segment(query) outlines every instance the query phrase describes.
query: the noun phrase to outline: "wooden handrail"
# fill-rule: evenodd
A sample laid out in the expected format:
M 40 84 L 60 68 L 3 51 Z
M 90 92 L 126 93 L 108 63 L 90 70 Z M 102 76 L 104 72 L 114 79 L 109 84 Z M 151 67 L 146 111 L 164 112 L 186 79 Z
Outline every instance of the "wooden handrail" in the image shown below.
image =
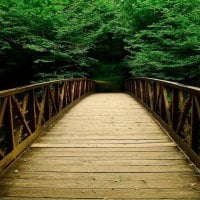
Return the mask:
M 129 78 L 125 83 L 125 90 L 135 97 L 139 102 L 149 110 L 152 114 L 162 125 L 170 134 L 177 143 L 187 154 L 194 163 L 200 168 L 200 88 L 188 86 L 181 84 L 173 82 L 160 80 L 158 79 L 146 78 Z
M 88 94 L 95 90 L 95 82 L 91 80 L 87 79 L 72 79 L 70 80 L 66 79 L 62 80 L 53 81 L 31 85 L 12 89 L 3 91 L 0 92 L 0 169 L 1 171 L 13 160 L 27 147 L 31 144 L 34 139 L 46 129 L 50 126 L 59 118 L 74 104 L 83 97 Z

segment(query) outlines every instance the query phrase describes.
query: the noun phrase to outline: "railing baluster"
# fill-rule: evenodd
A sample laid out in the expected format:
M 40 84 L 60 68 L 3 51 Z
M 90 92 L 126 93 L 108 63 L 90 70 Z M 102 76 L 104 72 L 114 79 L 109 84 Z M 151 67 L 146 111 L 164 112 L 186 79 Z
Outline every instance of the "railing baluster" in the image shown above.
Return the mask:
M 3 125 L 3 121 L 5 113 L 8 100 L 8 97 L 6 97 L 1 101 L 3 101 L 1 110 L 0 111 L 0 129 Z
M 5 129 L 7 133 L 7 136 L 6 136 L 8 140 L 9 144 L 8 149 L 10 150 L 14 150 L 17 144 L 16 143 L 14 128 L 14 122 L 13 109 L 12 100 L 12 96 L 9 96 L 8 99 L 8 104 L 6 114 L 6 116 L 5 116 L 8 120 L 5 121 Z
M 165 110 L 164 111 L 165 107 L 164 102 L 163 90 L 164 90 L 163 86 L 160 87 L 160 91 L 159 106 L 159 113 L 162 119 L 163 118 L 164 120 L 165 116 L 165 112 L 164 114 Z
M 163 91 L 163 99 L 165 107 L 167 120 L 169 127 L 172 128 L 173 127 L 172 118 L 171 120 L 170 106 L 168 101 L 167 90 L 164 86 Z
M 197 152 L 200 153 L 200 146 L 197 145 L 200 145 L 200 116 L 199 108 L 200 108 L 199 104 L 197 104 L 197 99 L 196 101 L 194 100 L 198 98 L 194 95 L 193 94 L 192 101 L 192 106 L 191 123 L 191 130 L 190 135 L 191 133 L 191 139 L 190 144 L 193 149 Z
M 176 130 L 178 124 L 179 108 L 178 94 L 178 90 L 175 88 L 173 89 L 172 98 L 172 107 L 171 114 L 173 126 L 173 130 Z
M 152 94 L 154 94 L 152 90 L 152 87 L 150 82 L 148 82 L 148 95 L 149 93 L 148 98 L 149 104 L 152 110 L 154 109 L 154 95 Z

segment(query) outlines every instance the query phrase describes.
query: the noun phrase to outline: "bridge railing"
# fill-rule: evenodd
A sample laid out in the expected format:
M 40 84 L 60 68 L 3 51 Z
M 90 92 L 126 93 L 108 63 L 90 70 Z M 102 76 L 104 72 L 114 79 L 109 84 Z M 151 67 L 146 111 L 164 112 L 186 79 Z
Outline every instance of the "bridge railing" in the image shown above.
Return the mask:
M 2 170 L 13 160 L 43 131 L 54 123 L 56 119 L 60 118 L 67 110 L 71 106 L 76 103 L 79 99 L 86 95 L 95 90 L 95 84 L 93 81 L 86 79 L 73 79 L 71 80 L 61 80 L 48 82 L 2 91 L 0 93 L 0 170 Z
M 131 78 L 126 81 L 125 86 L 125 90 L 131 94 L 152 113 L 155 118 L 164 126 L 173 138 L 186 153 L 195 164 L 200 168 L 200 88 L 187 86 L 173 82 L 156 79 L 146 78 Z

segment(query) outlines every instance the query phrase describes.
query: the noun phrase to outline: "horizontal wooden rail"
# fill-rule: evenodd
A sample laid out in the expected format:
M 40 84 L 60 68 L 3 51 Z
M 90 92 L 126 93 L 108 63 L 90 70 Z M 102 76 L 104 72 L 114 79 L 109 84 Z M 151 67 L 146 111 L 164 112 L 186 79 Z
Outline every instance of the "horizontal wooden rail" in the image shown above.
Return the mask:
M 194 163 L 200 168 L 200 88 L 188 86 L 168 81 L 158 80 L 160 79 L 142 78 L 129 78 L 125 83 L 125 90 L 135 97 L 138 101 L 150 111 L 153 115 L 164 127 L 170 134 L 177 143 L 187 154 Z
M 0 169 L 2 170 L 13 160 L 43 131 L 55 122 L 55 120 L 61 117 L 67 110 L 70 107 L 84 96 L 95 90 L 95 82 L 87 79 L 74 79 L 70 80 L 61 80 L 48 82 L 2 91 L 0 93 Z

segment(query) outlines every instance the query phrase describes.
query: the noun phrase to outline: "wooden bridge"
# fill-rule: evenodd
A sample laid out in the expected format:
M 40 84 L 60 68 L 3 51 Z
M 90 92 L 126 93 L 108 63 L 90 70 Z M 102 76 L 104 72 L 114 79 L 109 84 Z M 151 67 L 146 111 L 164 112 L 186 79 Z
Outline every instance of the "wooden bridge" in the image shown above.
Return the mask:
M 200 200 L 200 175 L 197 167 L 200 167 L 200 89 L 160 80 L 144 78 L 131 78 L 126 81 L 125 86 L 126 93 L 95 93 L 95 82 L 85 79 L 63 80 L 33 85 L 0 92 L 0 165 L 1 169 L 0 192 L 0 200 L 38 200 L 95 199 L 109 200 L 118 199 L 193 199 Z

